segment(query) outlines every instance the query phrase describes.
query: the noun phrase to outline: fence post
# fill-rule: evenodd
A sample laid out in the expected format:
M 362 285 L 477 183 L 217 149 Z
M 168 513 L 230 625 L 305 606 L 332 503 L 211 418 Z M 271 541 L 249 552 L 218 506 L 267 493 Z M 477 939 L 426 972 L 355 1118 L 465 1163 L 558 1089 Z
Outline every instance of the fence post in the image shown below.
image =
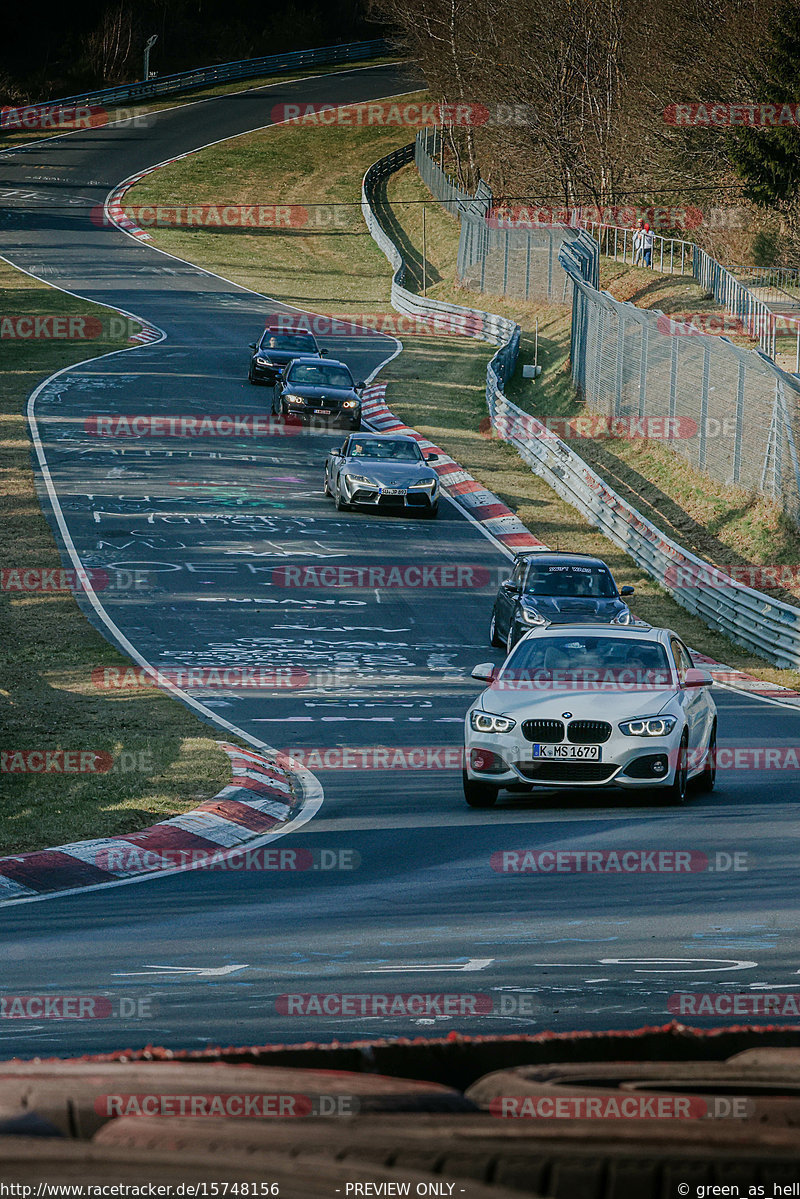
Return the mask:
M 745 371 L 745 363 L 740 359 L 738 365 L 737 395 L 736 402 L 736 422 L 733 467 L 733 484 L 739 484 L 741 477 L 741 459 L 744 417 Z
M 649 321 L 646 316 L 641 323 L 641 350 L 638 407 L 638 417 L 643 418 L 646 412 L 647 374 L 649 343 Z
M 527 302 L 529 297 L 530 281 L 530 268 L 531 246 L 531 239 L 529 234 L 526 238 L 526 253 L 525 276 L 525 298 Z
M 504 250 L 503 273 L 503 297 L 507 294 L 508 271 L 509 255 L 509 246 L 510 230 L 504 230 Z
M 700 436 L 698 462 L 698 466 L 701 470 L 705 468 L 706 454 L 708 400 L 710 373 L 710 347 L 704 339 L 703 350 L 704 355 L 702 383 L 700 418 Z
M 548 300 L 552 298 L 553 286 L 553 272 L 554 268 L 553 255 L 553 231 L 549 229 L 549 243 L 548 264 L 547 297 Z M 530 233 L 528 239 L 530 243 Z
M 618 327 L 615 388 L 612 400 L 612 409 L 609 413 L 609 419 L 613 421 L 620 412 L 622 407 L 624 355 L 626 323 L 623 313 L 620 312 L 618 318 Z

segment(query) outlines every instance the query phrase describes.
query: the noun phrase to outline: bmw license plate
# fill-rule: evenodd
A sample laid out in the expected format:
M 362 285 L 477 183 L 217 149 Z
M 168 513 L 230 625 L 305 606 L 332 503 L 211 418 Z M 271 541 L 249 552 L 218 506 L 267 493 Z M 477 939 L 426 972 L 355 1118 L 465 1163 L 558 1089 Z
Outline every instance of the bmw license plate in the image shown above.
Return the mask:
M 327 415 L 329 410 L 325 408 L 314 408 L 314 415 Z
M 381 490 L 381 494 L 386 495 L 405 495 L 408 489 L 396 488 L 384 488 Z
M 533 758 L 539 758 L 600 761 L 602 757 L 601 745 L 562 744 L 533 744 Z

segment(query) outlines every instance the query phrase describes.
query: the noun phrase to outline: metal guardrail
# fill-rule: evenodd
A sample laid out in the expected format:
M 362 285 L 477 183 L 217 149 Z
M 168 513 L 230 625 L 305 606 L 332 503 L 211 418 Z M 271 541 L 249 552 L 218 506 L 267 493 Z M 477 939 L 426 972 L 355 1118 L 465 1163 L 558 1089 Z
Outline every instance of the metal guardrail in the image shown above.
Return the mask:
M 726 264 L 726 269 L 738 278 L 743 277 L 753 286 L 768 289 L 774 289 L 777 294 L 787 296 L 800 305 L 800 267 L 760 267 L 735 264 Z
M 412 316 L 441 320 L 441 316 L 453 316 L 456 329 L 470 328 L 472 336 L 500 347 L 497 354 L 492 358 L 488 369 L 501 386 L 514 372 L 519 351 L 520 327 L 509 319 L 485 311 L 447 303 L 420 296 L 404 288 L 406 265 L 401 252 L 382 228 L 373 208 L 375 189 L 382 179 L 414 160 L 416 143 L 412 143 L 378 160 L 370 167 L 363 178 L 361 208 L 369 232 L 394 269 L 391 292 L 391 304 L 398 311 Z
M 415 152 L 412 144 L 378 161 L 366 172 L 362 184 L 362 212 L 370 233 L 393 267 L 392 304 L 398 310 L 416 315 L 443 312 L 469 314 L 481 320 L 482 337 L 497 344 L 508 339 L 487 367 L 487 404 L 493 428 L 501 438 L 514 446 L 524 461 L 558 493 L 663 586 L 685 608 L 738 643 L 782 667 L 800 667 L 800 609 L 773 599 L 730 578 L 725 572 L 694 555 L 670 539 L 616 493 L 572 450 L 534 417 L 523 412 L 503 394 L 502 387 L 513 372 L 519 349 L 520 327 L 497 315 L 429 300 L 410 293 L 402 286 L 406 267 L 401 253 L 380 225 L 372 206 L 376 183 L 413 159 Z M 584 233 L 570 247 L 570 252 L 589 274 L 594 256 L 590 248 L 581 253 Z
M 795 297 L 784 291 L 787 286 L 798 287 L 798 270 L 790 268 L 725 267 L 695 243 L 655 234 L 651 268 L 662 273 L 692 275 L 738 323 L 740 332 L 757 340 L 760 348 L 773 361 L 776 355 L 776 337 L 792 336 L 796 338 L 795 372 L 800 374 L 800 312 L 796 318 L 771 311 L 769 302 L 781 302 L 781 290 L 786 300 L 800 303 L 800 292 Z M 634 264 L 633 229 L 581 220 L 579 224 L 597 241 L 601 253 L 615 260 Z M 774 292 L 774 300 L 755 295 L 752 286 Z
M 604 224 L 582 219 L 577 224 L 584 229 L 598 242 L 602 254 L 615 260 L 635 265 L 634 237 L 635 229 Z M 684 240 L 654 234 L 654 243 L 652 253 L 652 268 L 662 273 L 677 274 L 692 274 L 694 244 Z
M 744 331 L 757 340 L 762 351 L 774 360 L 775 354 L 776 316 L 764 301 L 758 298 L 728 270 L 720 263 L 699 247 L 695 247 L 694 275 L 700 285 L 713 294 L 714 299 L 741 322 Z
M 387 53 L 391 48 L 385 38 L 291 52 L 202 67 L 170 75 L 38 103 L 31 107 L 61 105 L 93 105 L 104 106 L 174 94 L 208 84 L 265 76 L 307 66 L 324 65 L 363 60 Z
M 526 463 L 560 496 L 578 510 L 660 584 L 685 608 L 702 619 L 706 624 L 781 667 L 800 667 L 800 610 L 737 582 L 724 572 L 679 546 L 610 488 L 579 456 L 537 419 L 523 412 L 496 388 L 487 393 L 492 426 L 503 440 L 513 445 Z

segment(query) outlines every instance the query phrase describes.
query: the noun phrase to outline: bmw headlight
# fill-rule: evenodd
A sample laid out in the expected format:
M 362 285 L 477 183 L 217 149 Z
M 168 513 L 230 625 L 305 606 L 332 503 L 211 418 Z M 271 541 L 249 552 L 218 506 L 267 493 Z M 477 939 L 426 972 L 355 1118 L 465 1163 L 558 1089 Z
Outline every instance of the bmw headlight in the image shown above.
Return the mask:
M 622 612 L 619 613 L 611 620 L 610 624 L 621 625 L 630 625 L 633 621 L 633 617 L 629 609 L 625 608 Z
M 677 718 L 671 715 L 663 716 L 644 716 L 620 723 L 619 728 L 624 735 L 635 737 L 662 737 L 671 733 L 675 726 Z
M 261 356 L 257 356 L 255 360 L 256 364 L 260 366 L 266 366 L 270 365 L 269 360 Z
M 368 477 L 350 472 L 346 475 L 348 482 L 365 485 L 371 487 L 377 487 L 376 483 Z
M 531 626 L 542 626 L 549 623 L 546 618 L 536 611 L 531 609 L 520 607 L 518 614 L 522 623 Z
M 410 484 L 410 488 L 418 488 L 431 489 L 435 488 L 438 482 L 437 478 L 424 478 L 426 479 L 419 480 Z
M 516 722 L 512 719 L 507 717 L 494 715 L 480 710 L 473 710 L 470 714 L 470 725 L 474 731 L 482 733 L 507 733 L 514 727 Z
M 359 407 L 359 401 L 355 400 L 345 400 L 342 404 L 342 408 L 350 409 Z
M 294 404 L 299 404 L 303 405 L 306 401 L 303 397 L 291 394 L 285 394 L 283 398 L 286 402 Z

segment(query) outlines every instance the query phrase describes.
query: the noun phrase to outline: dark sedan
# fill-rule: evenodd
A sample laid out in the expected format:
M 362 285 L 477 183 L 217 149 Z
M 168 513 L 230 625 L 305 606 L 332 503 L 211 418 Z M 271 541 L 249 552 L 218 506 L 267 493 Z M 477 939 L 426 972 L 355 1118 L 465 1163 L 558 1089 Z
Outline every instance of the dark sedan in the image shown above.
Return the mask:
M 285 420 L 292 422 L 336 424 L 355 431 L 361 428 L 361 391 L 365 386 L 364 382 L 355 383 L 347 366 L 342 362 L 331 360 L 320 361 L 308 358 L 297 358 L 280 376 L 280 410 Z
M 490 636 L 492 644 L 510 651 L 522 635 L 534 628 L 557 624 L 588 623 L 627 625 L 635 621 L 622 596 L 633 595 L 634 587 L 626 586 L 619 591 L 607 566 L 598 558 L 571 553 L 536 552 L 518 556 L 511 575 L 499 588 L 491 619 Z
M 272 386 L 276 384 L 281 371 L 298 356 L 319 358 L 324 357 L 325 351 L 321 350 L 315 338 L 309 331 L 285 331 L 273 328 L 267 328 L 258 343 L 250 343 L 250 348 L 254 351 L 251 357 L 248 374 L 249 382 L 253 384 L 263 383 Z

